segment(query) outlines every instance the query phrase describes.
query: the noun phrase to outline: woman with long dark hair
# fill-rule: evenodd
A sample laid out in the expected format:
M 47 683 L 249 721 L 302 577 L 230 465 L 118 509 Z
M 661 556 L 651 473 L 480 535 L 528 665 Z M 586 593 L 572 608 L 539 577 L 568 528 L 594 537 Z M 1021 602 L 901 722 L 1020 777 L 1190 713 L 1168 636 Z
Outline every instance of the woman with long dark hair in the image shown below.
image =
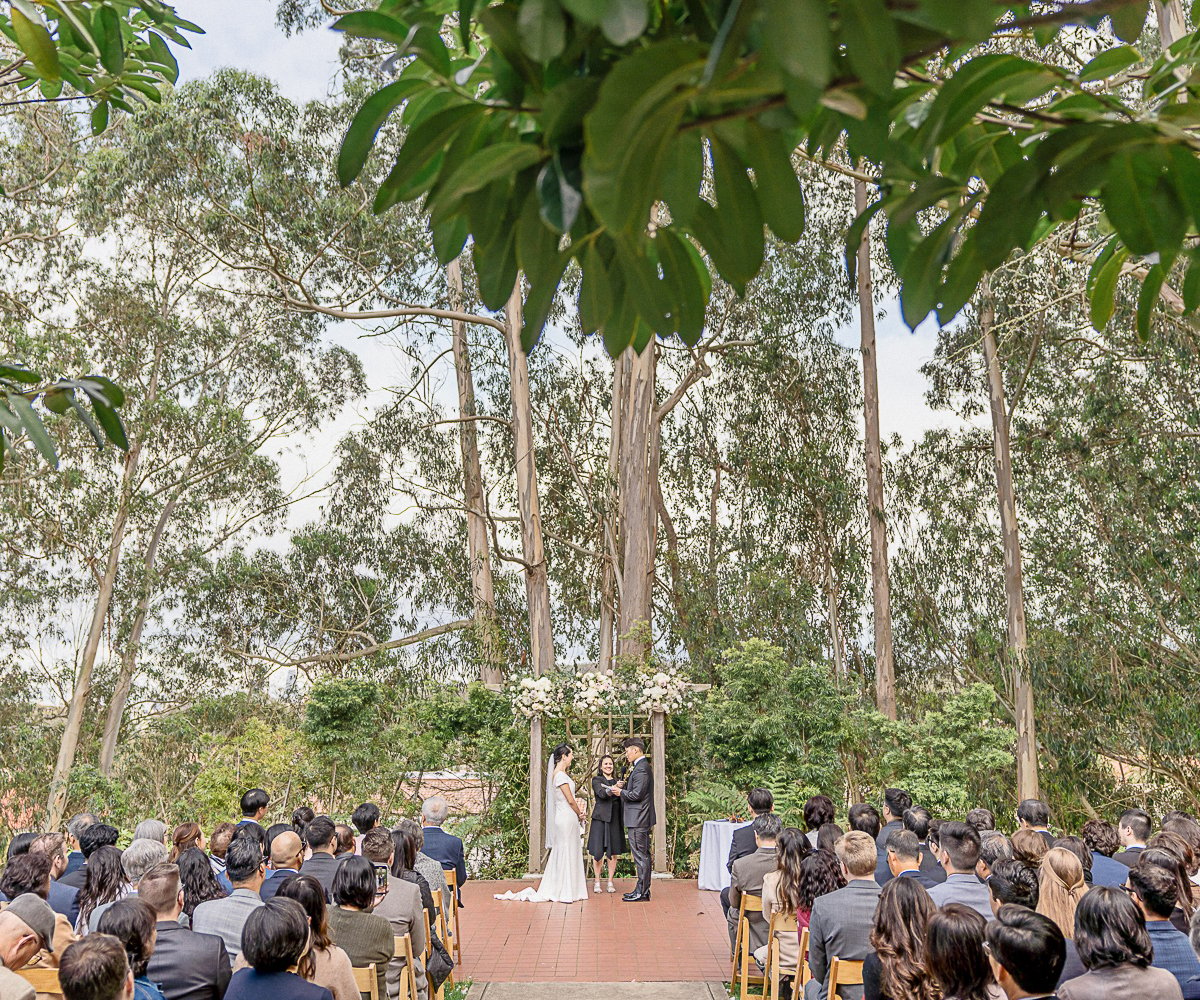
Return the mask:
M 417 851 L 415 838 L 407 831 L 397 828 L 391 834 L 395 850 L 391 871 L 392 878 L 402 879 L 418 886 L 421 893 L 422 905 L 429 915 L 431 928 L 436 926 L 436 918 L 438 911 L 434 903 L 430 885 L 423 875 L 415 870 L 414 864 Z
M 335 905 L 328 913 L 328 928 L 333 941 L 346 952 L 354 966 L 361 968 L 371 964 L 376 966 L 380 998 L 387 997 L 386 975 L 389 962 L 394 956 L 394 938 L 390 923 L 384 918 L 369 912 L 376 900 L 376 878 L 372 864 L 363 857 L 353 856 L 341 864 L 334 878 L 332 894 Z
M 940 988 L 943 1000 L 991 1000 L 992 970 L 984 949 L 986 921 L 979 912 L 961 903 L 949 903 L 929 917 L 925 941 L 925 963 L 930 977 Z
M 884 887 L 876 910 L 870 941 L 874 950 L 863 963 L 864 1000 L 938 1000 L 939 993 L 932 980 L 925 961 L 925 940 L 929 922 L 937 909 L 925 888 L 912 878 L 893 878 Z
M 610 754 L 604 754 L 599 763 L 599 773 L 592 778 L 593 806 L 587 846 L 593 862 L 595 882 L 593 889 L 595 893 L 601 892 L 601 864 L 606 858 L 608 871 L 607 890 L 610 894 L 615 892 L 614 877 L 618 859 L 628 851 L 623 824 L 623 808 L 621 798 L 610 791 L 619 779 L 616 771 L 615 758 Z
M 306 843 L 304 836 L 304 832 L 308 825 L 315 819 L 316 815 L 313 809 L 307 806 L 299 806 L 292 812 L 291 823 L 293 829 L 301 838 Z
M 1168 871 L 1175 879 L 1177 891 L 1177 902 L 1170 919 L 1174 927 L 1186 935 L 1190 932 L 1190 922 L 1195 909 L 1192 892 L 1195 887 L 1190 878 L 1188 867 L 1190 848 L 1182 838 L 1174 834 L 1159 833 L 1148 841 L 1139 858 L 1140 864 L 1154 864 Z
M 184 912 L 190 920 L 197 906 L 206 901 L 224 898 L 227 894 L 214 875 L 208 856 L 196 846 L 182 850 L 177 860 L 180 873 L 180 881 L 184 896 Z
M 134 979 L 133 1000 L 164 1000 L 163 992 L 147 977 L 147 967 L 154 952 L 157 936 L 155 911 L 148 905 L 135 897 L 118 901 L 102 915 L 98 923 L 97 932 L 114 936 L 120 941 L 125 950 Z
M 187 849 L 194 847 L 202 851 L 206 851 L 206 844 L 204 835 L 199 823 L 195 822 L 185 822 L 176 827 L 172 835 L 172 848 L 168 859 L 170 863 L 177 863 L 180 855 Z
M 344 949 L 334 944 L 328 928 L 328 911 L 323 887 L 317 879 L 310 875 L 293 875 L 284 880 L 277 893 L 277 897 L 295 899 L 305 909 L 312 935 L 310 950 L 298 966 L 298 973 L 306 980 L 330 990 L 335 1000 L 359 1000 L 359 992 L 356 985 L 351 960 Z
M 847 883 L 842 873 L 838 859 L 832 851 L 816 850 L 802 860 L 802 873 L 798 888 L 797 917 L 801 927 L 807 926 L 810 918 L 813 903 L 817 897 L 844 887 Z
M 786 827 L 780 833 L 776 842 L 776 870 L 765 875 L 762 892 L 763 917 L 768 923 L 774 915 L 795 916 L 800 929 L 807 926 L 809 913 L 805 913 L 801 924 L 800 901 L 804 859 L 812 853 L 811 845 L 803 832 L 795 827 Z M 797 968 L 800 960 L 798 937 L 789 932 L 785 933 L 777 930 L 775 936 L 779 943 L 779 956 L 781 968 Z M 792 977 L 781 977 L 780 993 L 784 1000 L 792 997 Z M 770 941 L 754 951 L 760 965 L 765 965 Z
M 89 933 L 89 921 L 94 910 L 101 905 L 123 899 L 128 893 L 128 886 L 121 859 L 122 852 L 114 846 L 104 846 L 94 850 L 87 860 L 85 883 L 78 896 L 79 912 L 74 931 L 81 938 Z

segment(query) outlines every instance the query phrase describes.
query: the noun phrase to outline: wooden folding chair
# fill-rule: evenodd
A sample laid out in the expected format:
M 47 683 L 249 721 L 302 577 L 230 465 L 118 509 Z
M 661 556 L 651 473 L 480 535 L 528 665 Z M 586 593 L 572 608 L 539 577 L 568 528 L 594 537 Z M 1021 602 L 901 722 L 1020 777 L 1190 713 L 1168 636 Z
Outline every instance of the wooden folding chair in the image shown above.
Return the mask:
M 432 955 L 432 940 L 431 925 L 428 910 L 422 910 L 424 922 L 426 947 L 424 954 L 424 959 L 427 970 L 430 956 Z M 444 990 L 445 983 L 443 986 L 435 991 L 431 991 L 436 1000 L 441 1000 Z M 432 891 L 435 903 L 440 890 Z
M 838 994 L 838 986 L 863 985 L 863 961 L 856 961 L 842 960 L 835 956 L 830 961 L 828 992 L 830 996 Z
M 447 918 L 446 903 L 442 896 L 441 890 L 430 890 L 437 913 L 437 921 L 436 928 L 439 939 L 449 948 L 447 944 L 448 939 L 447 930 Z M 450 974 L 444 984 L 453 988 L 455 981 L 452 968 Z
M 58 970 L 54 968 L 25 968 L 17 971 L 19 975 L 27 981 L 38 994 L 63 995 L 63 991 L 60 983 Z
M 754 913 L 763 914 L 761 896 L 742 893 L 740 899 L 732 967 L 731 983 L 737 986 L 739 1000 L 748 1000 L 752 997 L 766 1000 L 766 978 L 756 971 L 751 971 L 750 964 L 754 961 L 750 946 L 750 925 L 748 915 Z M 759 992 L 751 992 L 751 987 L 757 987 Z
M 812 978 L 811 969 L 808 962 L 808 957 L 810 938 L 809 928 L 805 927 L 800 934 L 800 959 L 801 963 L 800 976 L 800 985 L 803 986 Z
M 415 963 L 411 934 L 394 937 L 394 954 L 405 958 L 405 967 L 401 977 L 399 1000 L 418 1000 L 418 991 L 415 972 Z
M 768 932 L 768 947 L 767 960 L 764 976 L 769 987 L 770 1000 L 780 1000 L 780 979 L 785 976 L 792 976 L 794 981 L 798 980 L 798 969 L 785 967 L 781 963 L 780 942 L 776 932 L 799 937 L 799 929 L 795 915 L 787 916 L 776 911 L 771 917 Z M 799 965 L 804 963 L 802 954 Z
M 450 932 L 453 944 L 453 952 L 456 963 L 461 963 L 460 931 L 458 897 L 458 886 L 456 870 L 452 868 L 444 870 L 449 892 L 449 912 Z
M 380 1000 L 379 994 L 377 968 L 374 962 L 365 967 L 353 967 L 353 972 L 357 989 L 361 995 L 365 995 L 371 1000 Z

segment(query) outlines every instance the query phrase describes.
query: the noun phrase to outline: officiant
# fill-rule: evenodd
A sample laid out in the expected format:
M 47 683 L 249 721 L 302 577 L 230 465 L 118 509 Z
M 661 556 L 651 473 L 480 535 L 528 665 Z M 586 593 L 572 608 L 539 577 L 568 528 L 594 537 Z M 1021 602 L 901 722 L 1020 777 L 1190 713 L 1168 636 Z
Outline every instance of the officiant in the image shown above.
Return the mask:
M 593 892 L 601 893 L 601 873 L 602 863 L 606 858 L 608 871 L 607 892 L 615 893 L 614 877 L 618 858 L 627 852 L 621 798 L 612 793 L 612 788 L 618 781 L 614 756 L 607 754 L 600 759 L 599 772 L 592 780 L 593 802 L 594 802 L 587 846 L 593 860 L 595 882 Z

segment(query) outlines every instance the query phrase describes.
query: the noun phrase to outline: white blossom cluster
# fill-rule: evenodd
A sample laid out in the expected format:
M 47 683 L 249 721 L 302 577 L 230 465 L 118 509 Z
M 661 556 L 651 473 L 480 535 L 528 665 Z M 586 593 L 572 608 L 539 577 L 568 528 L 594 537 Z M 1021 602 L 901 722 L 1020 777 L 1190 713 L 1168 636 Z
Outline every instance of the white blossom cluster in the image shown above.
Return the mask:
M 526 718 L 531 718 L 537 715 L 553 715 L 561 703 L 553 679 L 547 675 L 538 678 L 524 677 L 519 681 L 513 700 L 514 709 Z
M 638 704 L 639 709 L 644 712 L 663 712 L 669 714 L 682 709 L 687 706 L 691 699 L 692 689 L 689 679 L 674 667 L 669 667 L 643 679 Z
M 580 675 L 548 675 L 536 678 L 528 676 L 520 678 L 512 689 L 513 711 L 526 718 L 537 716 L 560 716 L 566 711 L 585 716 L 635 711 L 647 714 L 655 712 L 673 713 L 691 705 L 693 689 L 687 676 L 673 666 L 653 672 L 643 672 L 628 680 L 609 673 L 589 671 Z
M 581 714 L 596 714 L 613 709 L 617 687 L 612 674 L 590 671 L 579 676 L 576 680 L 572 704 L 575 711 Z

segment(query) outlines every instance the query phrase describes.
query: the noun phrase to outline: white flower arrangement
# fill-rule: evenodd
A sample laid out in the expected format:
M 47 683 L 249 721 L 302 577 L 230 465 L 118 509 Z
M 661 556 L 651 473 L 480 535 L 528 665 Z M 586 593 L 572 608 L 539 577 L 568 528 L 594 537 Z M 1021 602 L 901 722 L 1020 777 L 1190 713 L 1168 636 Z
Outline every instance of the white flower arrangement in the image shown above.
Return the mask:
M 514 709 L 526 718 L 531 718 L 537 715 L 553 715 L 562 702 L 553 679 L 549 675 L 536 678 L 526 676 L 519 681 L 513 700 Z
M 577 678 L 571 705 L 579 714 L 595 714 L 610 709 L 613 705 L 617 688 L 613 674 L 589 671 Z
M 516 681 L 511 690 L 514 712 L 528 719 L 537 716 L 559 716 L 566 711 L 585 716 L 611 712 L 618 714 L 635 711 L 647 714 L 655 712 L 673 713 L 688 707 L 694 698 L 690 680 L 674 666 L 652 672 L 643 672 L 626 681 L 614 674 L 592 671 L 577 676 L 547 675 L 536 678 L 527 675 Z
M 673 666 L 648 675 L 641 675 L 637 703 L 639 709 L 644 712 L 661 712 L 669 714 L 685 708 L 691 701 L 693 690 L 689 679 Z

